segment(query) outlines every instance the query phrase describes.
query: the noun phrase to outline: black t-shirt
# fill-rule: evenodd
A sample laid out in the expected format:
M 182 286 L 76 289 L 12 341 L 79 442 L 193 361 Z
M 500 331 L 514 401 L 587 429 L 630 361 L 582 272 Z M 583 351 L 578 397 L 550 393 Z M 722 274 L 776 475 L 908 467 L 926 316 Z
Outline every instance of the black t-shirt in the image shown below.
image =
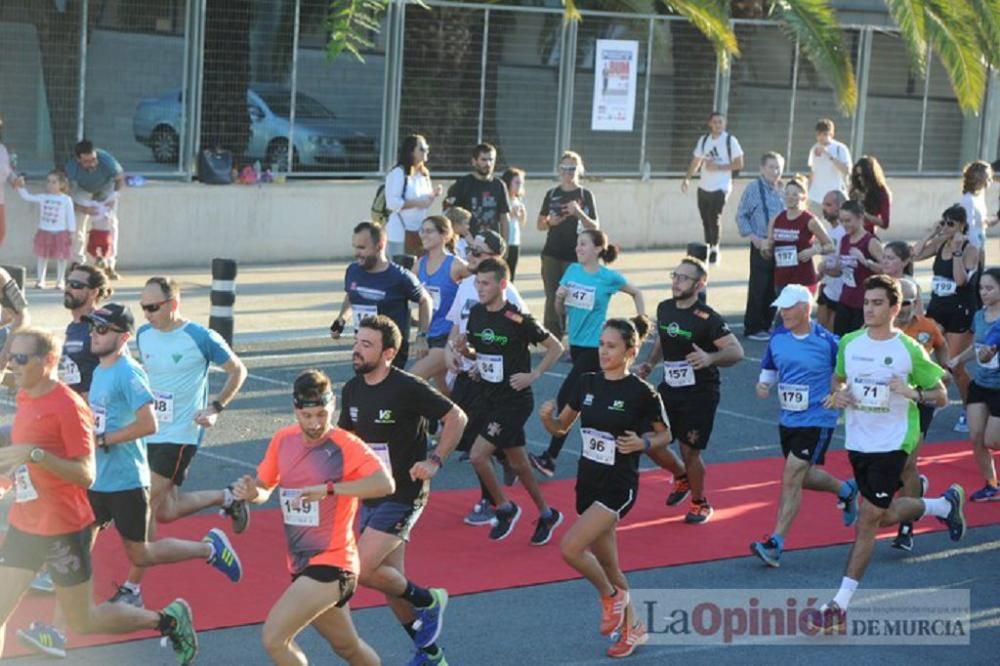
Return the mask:
M 410 469 L 414 464 L 425 459 L 427 454 L 427 424 L 429 419 L 441 420 L 455 405 L 423 380 L 402 370 L 392 367 L 387 378 L 375 385 L 368 385 L 362 376 L 355 376 L 343 386 L 338 427 L 353 432 L 368 444 L 384 460 L 387 454 L 391 462 L 392 475 L 396 483 L 396 490 L 393 495 L 381 498 L 365 500 L 366 505 L 372 506 L 385 501 L 412 502 L 420 492 L 423 482 L 411 480 Z
M 566 217 L 561 223 L 548 229 L 545 243 L 541 254 L 561 260 L 573 262 L 577 260 L 575 250 L 579 231 L 578 226 L 579 222 L 577 217 L 572 215 Z M 597 210 L 593 195 L 589 190 L 582 188 L 567 191 L 557 186 L 546 193 L 539 212 L 540 216 L 550 215 L 556 217 L 563 216 L 563 207 L 571 201 L 577 201 L 585 214 L 592 219 L 597 219 Z
M 615 439 L 630 430 L 640 436 L 653 430 L 653 423 L 669 424 L 660 396 L 652 385 L 633 375 L 617 380 L 607 380 L 602 373 L 583 373 L 566 404 L 579 413 L 583 448 L 578 467 L 577 483 L 599 488 L 607 484 L 633 486 L 637 484 L 639 464 L 642 453 L 622 454 L 615 447 Z
M 521 313 L 515 305 L 506 301 L 500 310 L 491 313 L 481 302 L 473 306 L 468 319 L 467 336 L 468 344 L 475 349 L 482 397 L 491 400 L 502 400 L 533 399 L 530 387 L 521 391 L 514 390 L 509 383 L 510 377 L 515 374 L 531 372 L 531 358 L 529 345 L 539 344 L 548 338 L 549 332 L 529 314 Z
M 99 358 L 92 353 L 89 324 L 82 322 L 71 322 L 66 329 L 66 334 L 59 365 L 59 378 L 78 394 L 89 392 L 94 369 L 99 365 Z
M 501 230 L 500 220 L 502 215 L 507 215 L 511 209 L 508 191 L 504 181 L 495 177 L 487 181 L 478 179 L 472 173 L 458 178 L 449 188 L 447 195 L 449 206 L 457 206 L 467 209 L 471 214 L 470 231 L 474 236 L 482 229 L 490 229 L 500 234 Z
M 664 379 L 660 387 L 679 392 L 690 392 L 704 390 L 718 392 L 720 381 L 719 369 L 714 366 L 695 371 L 686 361 L 686 356 L 693 351 L 695 344 L 710 354 L 719 350 L 713 342 L 731 333 L 727 324 L 718 313 L 698 300 L 690 308 L 680 309 L 673 298 L 660 302 L 657 308 L 657 326 L 664 359 Z

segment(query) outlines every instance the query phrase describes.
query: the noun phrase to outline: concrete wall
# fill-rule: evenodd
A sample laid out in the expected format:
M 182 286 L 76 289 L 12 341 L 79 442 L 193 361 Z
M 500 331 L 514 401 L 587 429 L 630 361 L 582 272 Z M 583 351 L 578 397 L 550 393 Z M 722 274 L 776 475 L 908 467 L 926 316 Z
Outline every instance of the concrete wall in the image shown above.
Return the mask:
M 121 205 L 121 265 L 126 268 L 139 267 L 203 265 L 214 257 L 229 257 L 240 261 L 264 263 L 326 259 L 351 255 L 349 228 L 367 216 L 376 184 L 370 181 L 316 181 L 258 186 L 211 186 L 157 181 L 125 192 Z M 660 179 L 647 182 L 636 180 L 612 180 L 587 183 L 595 193 L 602 223 L 614 242 L 625 248 L 676 246 L 703 239 L 693 186 L 687 195 L 680 194 L 679 181 Z M 894 195 L 891 227 L 885 239 L 914 239 L 922 235 L 940 212 L 960 197 L 958 179 L 905 179 L 890 180 Z M 37 225 L 37 206 L 27 204 L 8 189 L 7 204 L 8 239 L 0 250 L 0 262 L 34 266 L 30 242 Z M 740 243 L 733 218 L 738 199 L 749 180 L 739 180 L 724 214 L 723 244 Z M 549 182 L 540 180 L 528 182 L 530 217 L 535 214 Z M 528 251 L 540 249 L 544 237 L 530 221 L 522 246 Z M 996 209 L 996 194 L 988 196 L 991 213 Z M 29 190 L 38 191 L 40 183 L 29 183 Z

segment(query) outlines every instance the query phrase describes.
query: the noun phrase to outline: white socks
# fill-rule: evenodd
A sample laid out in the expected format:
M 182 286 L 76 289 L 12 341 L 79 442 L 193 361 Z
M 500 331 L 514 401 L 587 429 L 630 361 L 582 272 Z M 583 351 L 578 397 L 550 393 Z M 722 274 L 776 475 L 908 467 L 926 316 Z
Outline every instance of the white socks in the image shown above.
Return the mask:
M 846 610 L 860 582 L 846 576 L 842 578 L 841 586 L 833 600 L 842 610 Z
M 938 497 L 936 498 L 925 498 L 922 500 L 924 505 L 924 515 L 929 515 L 941 518 L 947 518 L 951 510 L 951 505 L 945 497 Z

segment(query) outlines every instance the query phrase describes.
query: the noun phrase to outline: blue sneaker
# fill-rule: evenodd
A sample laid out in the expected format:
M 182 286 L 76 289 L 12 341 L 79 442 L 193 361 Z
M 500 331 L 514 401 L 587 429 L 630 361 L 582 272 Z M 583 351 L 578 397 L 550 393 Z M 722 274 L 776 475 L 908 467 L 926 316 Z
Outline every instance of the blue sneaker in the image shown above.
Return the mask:
M 1000 488 L 987 484 L 982 488 L 972 493 L 968 500 L 975 502 L 986 501 L 1000 501 Z
M 437 654 L 433 656 L 429 655 L 421 649 L 419 647 L 409 662 L 407 662 L 407 666 L 448 666 L 443 649 L 439 648 Z
M 207 562 L 224 574 L 233 582 L 238 582 L 242 579 L 243 570 L 238 555 L 226 535 L 221 529 L 212 528 L 202 540 L 212 545 L 213 553 Z
M 413 641 L 418 648 L 424 648 L 436 642 L 442 630 L 444 613 L 448 602 L 448 592 L 442 588 L 430 588 L 429 592 L 434 600 L 431 606 L 423 608 L 416 608 L 417 618 L 412 626 L 416 631 Z
M 770 567 L 776 568 L 780 566 L 780 558 L 782 551 L 781 547 L 775 542 L 773 538 L 769 538 L 765 541 L 761 542 L 753 542 L 750 547 L 751 553 L 755 555 Z
M 18 629 L 16 633 L 17 637 L 22 646 L 35 652 L 58 658 L 66 658 L 65 637 L 56 627 L 40 622 L 32 622 L 27 630 Z
M 948 526 L 949 534 L 952 541 L 958 541 L 963 538 L 966 530 L 966 523 L 963 511 L 966 498 L 964 489 L 958 484 L 952 484 L 944 493 L 942 497 L 946 499 L 951 506 L 948 516 L 940 520 Z
M 849 488 L 850 492 L 847 498 L 840 498 L 840 501 L 837 506 L 843 510 L 843 522 L 846 527 L 852 526 L 856 521 L 858 517 L 858 487 L 856 481 L 852 479 L 845 482 Z
M 963 409 L 960 413 L 959 419 L 956 422 L 953 428 L 954 432 L 964 433 L 968 433 L 969 429 L 965 410 Z
M 55 586 L 47 569 L 44 569 L 39 572 L 31 583 L 30 588 L 32 591 L 44 593 L 55 593 Z

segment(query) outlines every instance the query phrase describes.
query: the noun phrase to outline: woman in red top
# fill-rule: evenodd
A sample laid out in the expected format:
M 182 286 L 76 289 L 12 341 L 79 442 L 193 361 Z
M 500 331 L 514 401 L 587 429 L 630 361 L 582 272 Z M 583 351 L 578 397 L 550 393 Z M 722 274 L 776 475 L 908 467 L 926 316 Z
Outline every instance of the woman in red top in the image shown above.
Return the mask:
M 843 286 L 834 321 L 834 333 L 840 337 L 864 326 L 863 304 L 864 300 L 864 282 L 871 275 L 882 272 L 880 263 L 883 253 L 882 245 L 876 237 L 864 228 L 864 209 L 859 201 L 847 201 L 841 207 L 839 215 L 841 224 L 846 230 L 845 236 L 841 239 L 837 263 L 828 273 L 835 277 L 840 275 L 843 279 Z
M 339 656 L 352 665 L 379 665 L 377 653 L 356 634 L 347 603 L 354 592 L 360 565 L 353 527 L 359 499 L 383 497 L 394 492 L 394 481 L 368 446 L 353 434 L 333 427 L 334 399 L 330 379 L 319 370 L 306 370 L 297 377 L 292 390 L 297 425 L 283 428 L 273 436 L 255 477 L 245 476 L 233 485 L 234 497 L 259 504 L 266 501 L 277 486 L 288 548 L 288 566 L 293 581 L 270 611 L 262 630 L 262 641 L 272 660 L 278 664 L 305 664 L 309 662 L 294 638 L 310 624 L 328 641 Z
M 807 209 L 807 184 L 801 176 L 796 175 L 789 179 L 784 188 L 786 209 L 775 216 L 770 222 L 766 244 L 763 252 L 765 256 L 773 256 L 775 264 L 774 274 L 775 292 L 780 291 L 786 284 L 801 284 L 815 294 L 818 278 L 812 258 L 819 254 L 827 254 L 833 251 L 834 247 L 824 224 Z
M 891 199 L 891 192 L 887 185 L 883 170 L 877 159 L 871 156 L 863 155 L 854 165 L 851 172 L 849 198 L 862 203 L 864 211 L 864 230 L 875 235 L 877 228 L 888 229 L 890 221 Z

